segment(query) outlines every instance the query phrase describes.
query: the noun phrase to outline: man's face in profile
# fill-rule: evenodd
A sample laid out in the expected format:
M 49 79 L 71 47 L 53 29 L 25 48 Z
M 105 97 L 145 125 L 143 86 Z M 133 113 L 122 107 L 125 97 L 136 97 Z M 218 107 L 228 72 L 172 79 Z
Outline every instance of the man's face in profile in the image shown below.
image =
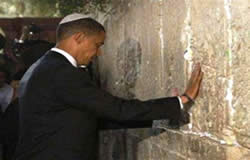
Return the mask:
M 88 65 L 95 57 L 100 55 L 101 54 L 100 47 L 104 44 L 105 36 L 105 32 L 101 32 L 98 34 L 89 36 L 85 36 L 84 40 L 79 44 L 81 49 L 80 50 L 78 55 L 77 58 L 78 65 Z

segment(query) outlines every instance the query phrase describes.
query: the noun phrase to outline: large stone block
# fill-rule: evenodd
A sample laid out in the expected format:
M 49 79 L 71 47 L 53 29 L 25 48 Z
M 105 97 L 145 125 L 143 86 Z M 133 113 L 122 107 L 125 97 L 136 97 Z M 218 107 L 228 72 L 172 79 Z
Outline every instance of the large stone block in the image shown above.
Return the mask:
M 250 32 L 249 28 L 250 22 L 250 15 L 249 17 L 250 9 L 250 0 L 240 0 L 236 1 L 232 1 L 231 9 L 232 27 L 231 25 L 232 43 L 232 63 L 231 67 L 233 88 L 232 89 L 232 102 L 233 110 L 231 120 L 232 118 L 232 123 L 233 129 L 236 134 L 237 140 L 240 144 L 250 149 L 250 128 L 246 126 L 250 126 L 250 107 L 249 109 L 250 101 L 249 96 L 250 96 L 249 92 L 250 88 L 250 74 L 249 70 L 250 66 L 250 59 L 249 55 L 250 51 Z
M 249 160 L 250 151 L 242 146 L 224 145 L 220 144 L 216 141 L 210 139 L 204 136 L 193 135 L 189 134 L 185 134 L 179 131 L 168 130 L 142 129 L 132 129 L 130 130 L 119 130 L 111 133 L 111 131 L 106 132 L 102 132 L 102 136 L 106 135 L 106 139 L 101 148 L 101 160 L 117 160 L 115 159 L 123 160 L 201 160 L 199 159 L 208 160 Z
M 182 78 L 174 78 L 178 75 L 173 70 L 176 66 L 182 73 L 183 69 L 183 63 L 174 63 L 173 59 L 178 59 L 174 56 L 176 49 L 181 54 L 184 52 L 178 40 L 172 38 L 178 36 L 172 36 L 167 42 L 161 36 L 165 37 L 165 32 L 163 26 L 166 28 L 164 17 L 167 17 L 163 11 L 163 3 L 156 1 L 151 1 L 148 3 L 144 1 L 123 1 L 123 5 L 118 6 L 117 11 L 106 21 L 107 35 L 106 44 L 104 50 L 104 55 L 100 60 L 100 67 L 104 83 L 111 92 L 117 95 L 121 94 L 120 89 L 123 85 L 121 81 L 124 72 L 137 72 L 135 86 L 133 91 L 136 96 L 141 99 L 157 98 L 169 94 L 170 88 L 172 88 L 174 80 L 168 80 L 167 76 L 170 76 L 177 80 Z M 139 50 L 133 49 L 134 53 L 141 56 L 136 63 L 136 67 L 130 65 L 124 56 L 129 49 L 128 45 L 128 41 L 132 41 L 140 48 Z M 179 22 L 171 22 L 174 20 L 168 20 L 172 27 L 169 27 L 168 32 L 172 32 L 172 34 L 177 34 L 180 38 L 180 34 L 179 32 L 181 27 L 176 27 Z M 167 48 L 168 42 L 171 44 L 176 44 L 177 47 Z M 185 17 L 180 14 L 180 21 Z M 121 68 L 123 62 L 127 63 Z M 177 28 L 174 30 L 169 29 L 175 27 Z M 126 98 L 128 97 L 121 95 L 119 95 Z M 116 60 L 117 56 L 120 60 Z M 140 55 L 136 53 L 141 52 Z
M 223 133 L 223 129 L 228 125 L 228 120 L 229 118 L 227 102 L 225 98 L 227 93 L 226 94 L 226 89 L 228 86 L 229 75 L 227 70 L 228 68 L 228 60 L 227 53 L 229 49 L 228 45 L 227 18 L 225 14 L 225 6 L 224 1 L 218 0 L 211 0 L 205 1 L 200 0 L 196 1 L 191 1 L 190 6 L 190 23 L 192 38 L 191 44 L 191 48 L 193 55 L 193 62 L 199 62 L 202 64 L 202 68 L 204 72 L 203 86 L 201 91 L 201 95 L 198 99 L 196 104 L 193 108 L 192 112 L 193 116 L 192 122 L 193 126 L 192 130 L 199 132 L 209 132 L 216 135 L 220 137 Z
M 185 22 L 187 15 L 187 6 L 185 0 L 174 0 L 170 1 L 163 1 L 160 3 L 161 9 L 161 16 L 159 20 L 161 25 L 159 36 L 161 40 L 161 55 L 162 53 L 161 62 L 163 66 L 161 70 L 163 78 L 164 87 L 163 89 L 167 91 L 167 96 L 171 96 L 171 92 L 173 88 L 178 88 L 180 94 L 184 92 L 185 81 L 186 75 L 185 76 L 184 59 L 184 55 L 186 48 L 182 41 L 183 31 L 186 27 Z
M 250 88 L 248 68 L 250 60 L 248 54 L 250 50 L 250 35 L 249 28 L 250 18 L 249 14 L 250 0 L 167 0 L 149 0 L 142 0 L 138 1 L 130 0 L 113 1 L 117 7 L 105 23 L 107 30 L 107 38 L 104 50 L 105 55 L 99 59 L 99 67 L 101 71 L 102 86 L 115 95 L 128 99 L 137 98 L 144 100 L 162 97 L 171 95 L 171 89 L 177 87 L 182 94 L 187 83 L 194 63 L 200 62 L 204 73 L 203 83 L 200 94 L 191 112 L 191 123 L 178 130 L 172 130 L 146 129 L 114 131 L 102 136 L 111 138 L 104 147 L 104 153 L 112 154 L 110 158 L 133 160 L 198 160 L 202 159 L 207 160 L 245 160 L 250 159 L 250 137 L 249 133 L 250 115 L 248 92 Z M 167 129 L 167 121 L 157 121 L 155 127 Z

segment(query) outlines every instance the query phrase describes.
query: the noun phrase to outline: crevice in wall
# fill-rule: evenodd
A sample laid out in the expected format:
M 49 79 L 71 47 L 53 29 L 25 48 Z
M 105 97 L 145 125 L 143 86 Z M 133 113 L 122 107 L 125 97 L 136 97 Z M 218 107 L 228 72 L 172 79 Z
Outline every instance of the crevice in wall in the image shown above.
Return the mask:
M 180 135 L 190 136 L 202 138 L 209 140 L 209 142 L 216 144 L 220 144 L 221 146 L 230 147 L 237 147 L 246 149 L 250 151 L 250 149 L 243 146 L 237 143 L 229 143 L 226 141 L 218 138 L 210 133 L 206 132 L 201 132 L 187 131 L 183 130 L 179 131 L 177 130 L 167 129 L 163 127 L 158 127 L 158 129 L 162 129 L 166 131 L 166 132 L 170 132 L 175 134 Z M 141 138 L 138 134 L 133 134 L 129 133 L 130 136 L 133 136 L 139 139 L 143 140 L 145 139 Z M 152 141 L 149 143 L 156 145 L 160 145 L 156 142 Z M 164 132 L 161 133 L 164 134 Z
M 159 30 L 160 46 L 160 50 L 161 66 L 161 71 L 163 71 L 159 73 L 161 73 L 160 78 L 160 85 L 161 83 L 160 89 L 163 90 L 165 85 L 164 86 L 165 82 L 165 77 L 164 79 L 165 75 L 164 77 L 165 72 L 165 68 L 164 65 L 165 67 L 164 48 L 165 50 L 164 41 L 163 26 L 163 10 L 162 6 L 163 4 L 163 0 L 160 0 L 159 2 L 160 8 L 159 23 L 160 23 Z
M 187 15 L 185 20 L 184 22 L 185 26 L 182 35 L 182 43 L 185 45 L 183 45 L 186 49 L 184 55 L 184 60 L 185 58 L 184 65 L 184 71 L 186 71 L 185 76 L 186 74 L 186 81 L 187 81 L 190 74 L 192 70 L 193 60 L 192 43 L 192 36 L 191 19 L 191 1 L 189 0 L 185 0 L 186 4 L 187 11 Z M 190 113 L 190 124 L 189 122 L 188 127 L 191 131 L 192 127 L 192 113 Z
M 226 24 L 225 24 L 227 28 L 226 29 L 228 35 L 227 48 L 228 46 L 227 55 L 228 65 L 227 70 L 228 74 L 227 81 L 226 96 L 225 98 L 227 102 L 230 116 L 229 117 L 229 125 L 226 130 L 225 128 L 224 134 L 225 133 L 227 137 L 224 137 L 228 143 L 233 143 L 231 144 L 239 145 L 237 141 L 236 137 L 232 130 L 232 126 L 233 127 L 235 123 L 234 120 L 233 121 L 236 111 L 235 107 L 234 109 L 233 100 L 233 93 L 234 79 L 232 71 L 233 63 L 233 58 L 232 54 L 233 46 L 233 40 L 232 21 L 232 9 L 231 11 L 232 0 L 224 0 L 224 6 L 226 18 Z
M 233 63 L 232 56 L 232 46 L 233 40 L 232 25 L 231 4 L 231 0 L 224 0 L 225 8 L 226 17 L 227 23 L 226 22 L 227 27 L 228 39 L 228 66 L 229 64 L 228 71 L 229 75 L 228 80 L 228 84 L 226 100 L 228 101 L 228 105 L 230 110 L 230 115 L 231 119 L 230 123 L 232 126 L 234 122 L 232 120 L 234 116 L 235 112 L 235 110 L 233 106 L 233 96 L 232 92 L 233 88 L 233 82 L 232 65 L 232 61 Z

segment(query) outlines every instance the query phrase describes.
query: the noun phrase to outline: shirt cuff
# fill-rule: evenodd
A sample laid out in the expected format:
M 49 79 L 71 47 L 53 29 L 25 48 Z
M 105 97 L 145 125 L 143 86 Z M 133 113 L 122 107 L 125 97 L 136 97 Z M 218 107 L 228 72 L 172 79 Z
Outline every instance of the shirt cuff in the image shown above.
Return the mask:
M 181 110 L 185 109 L 184 108 L 182 101 L 180 97 L 181 96 L 177 96 L 177 97 L 179 101 Z

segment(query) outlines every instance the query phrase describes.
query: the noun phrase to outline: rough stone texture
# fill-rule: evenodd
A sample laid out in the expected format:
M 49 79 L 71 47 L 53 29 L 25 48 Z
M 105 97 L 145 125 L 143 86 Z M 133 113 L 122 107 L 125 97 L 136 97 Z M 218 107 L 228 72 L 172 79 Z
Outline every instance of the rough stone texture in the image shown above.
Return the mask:
M 180 131 L 169 130 L 165 131 L 157 131 L 157 129 L 132 129 L 130 130 L 124 130 L 103 132 L 100 137 L 101 137 L 100 159 L 103 160 L 201 160 L 199 159 L 208 160 L 249 160 L 249 150 L 240 146 L 226 145 L 222 145 L 215 141 L 213 141 L 209 138 L 205 136 L 198 136 L 190 134 L 185 134 Z
M 235 110 L 234 116 L 232 117 L 234 132 L 235 130 L 237 140 L 240 144 L 250 149 L 250 127 L 246 127 L 250 125 L 250 107 L 249 109 L 250 101 L 249 96 L 250 96 L 249 92 L 250 86 L 250 71 L 249 73 L 250 63 L 249 65 L 250 59 L 249 55 L 250 47 L 250 32 L 249 28 L 250 22 L 250 16 L 248 16 L 250 12 L 250 0 L 246 0 L 232 1 L 232 61 L 232 65 L 231 70 L 233 77 L 232 76 L 233 82 L 233 106 Z
M 100 159 L 105 160 L 199 160 L 250 160 L 250 114 L 249 104 L 250 74 L 250 59 L 248 55 L 250 50 L 250 33 L 249 29 L 250 17 L 250 0 L 137 0 L 113 0 L 115 10 L 105 23 L 107 31 L 107 38 L 103 51 L 105 56 L 99 58 L 99 67 L 102 86 L 113 94 L 127 99 L 136 98 L 144 100 L 167 96 L 171 96 L 171 89 L 177 87 L 182 94 L 194 63 L 200 62 L 204 73 L 203 83 L 200 94 L 191 112 L 191 123 L 178 130 L 168 129 L 167 121 L 155 121 L 153 129 L 122 130 L 103 132 L 100 136 L 101 141 L 100 148 Z
M 200 61 L 202 64 L 203 69 L 205 73 L 204 78 L 201 97 L 198 100 L 196 107 L 193 108 L 193 113 L 199 113 L 197 114 L 193 114 L 193 124 L 193 130 L 196 131 L 209 132 L 213 134 L 220 136 L 223 130 L 228 123 L 228 113 L 226 97 L 226 90 L 228 86 L 228 79 L 229 74 L 227 69 L 228 65 L 228 58 L 226 54 L 228 52 L 228 44 L 227 21 L 224 9 L 224 1 L 219 0 L 211 0 L 205 1 L 199 0 L 195 3 L 189 4 L 190 10 L 192 37 L 191 47 L 193 54 L 193 58 L 195 62 Z
M 116 66 L 118 73 L 122 76 L 119 76 L 119 80 L 115 81 L 118 85 L 119 83 L 120 89 L 119 93 L 123 94 L 121 96 L 126 98 L 131 99 L 135 97 L 134 89 L 136 84 L 136 81 L 140 72 L 141 56 L 141 50 L 140 43 L 137 41 L 132 39 L 128 39 L 122 43 L 118 49 L 117 54 L 116 62 Z

